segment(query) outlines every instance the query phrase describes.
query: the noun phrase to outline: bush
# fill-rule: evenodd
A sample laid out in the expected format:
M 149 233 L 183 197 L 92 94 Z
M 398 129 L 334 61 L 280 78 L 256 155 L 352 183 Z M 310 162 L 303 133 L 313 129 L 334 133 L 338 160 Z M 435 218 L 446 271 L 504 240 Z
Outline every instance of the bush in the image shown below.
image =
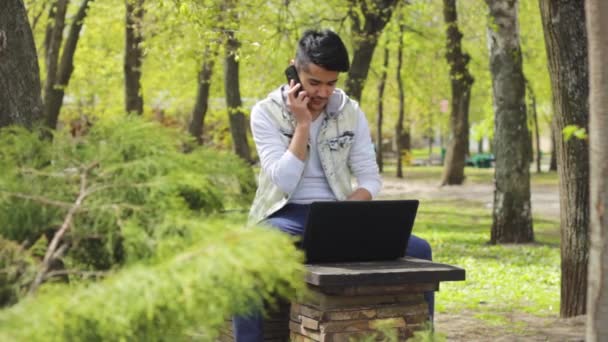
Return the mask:
M 86 197 L 74 217 L 70 233 L 66 240 L 70 243 L 72 262 L 97 269 L 107 269 L 128 259 L 135 261 L 152 255 L 157 241 L 167 234 L 180 234 L 179 230 L 172 231 L 166 227 L 158 231 L 165 216 L 170 213 L 185 215 L 203 215 L 223 210 L 227 207 L 249 204 L 253 191 L 253 175 L 249 167 L 234 155 L 200 148 L 184 154 L 181 147 L 189 142 L 181 135 L 159 125 L 136 118 L 124 118 L 97 122 L 86 136 L 77 139 L 65 134 L 56 134 L 52 144 L 40 140 L 37 134 L 18 128 L 0 130 L 0 173 L 4 175 L 0 181 L 0 235 L 29 247 L 46 233 L 49 240 L 62 224 L 69 208 L 73 206 L 79 194 L 85 193 Z M 86 176 L 86 185 L 81 183 Z
M 201 241 L 186 248 L 183 243 L 178 253 L 172 248 L 161 248 L 166 252 L 173 251 L 174 255 L 162 254 L 153 263 L 132 265 L 95 284 L 48 287 L 34 298 L 28 298 L 10 308 L 0 312 L 0 341 L 184 341 L 189 340 L 213 341 L 227 318 L 236 313 L 244 313 L 262 306 L 263 300 L 273 304 L 278 297 L 293 298 L 303 287 L 303 269 L 300 252 L 296 251 L 289 237 L 279 232 L 261 228 L 247 229 L 236 223 L 229 223 L 225 219 L 203 224 L 191 222 L 193 240 Z M 170 241 L 165 247 L 172 246 Z
M 204 221 L 210 215 L 227 209 L 242 208 L 250 204 L 255 184 L 251 168 L 234 154 L 193 147 L 186 154 L 183 147 L 191 145 L 191 140 L 183 134 L 137 117 L 124 117 L 97 121 L 83 137 L 73 137 L 66 132 L 56 132 L 52 142 L 40 139 L 40 134 L 17 127 L 3 128 L 0 132 L 0 191 L 0 237 L 22 247 L 24 254 L 34 254 L 42 261 L 48 243 L 63 224 L 70 227 L 61 242 L 65 252 L 53 261 L 60 271 L 76 275 L 63 278 L 73 281 L 79 278 L 80 271 L 107 271 L 125 264 L 154 258 L 163 241 L 178 238 L 177 245 L 191 240 L 191 221 Z M 10 276 L 2 280 L 0 287 L 27 289 L 28 278 Z M 73 218 L 66 221 L 67 212 L 72 208 L 76 209 Z M 6 303 L 15 301 L 13 295 Z

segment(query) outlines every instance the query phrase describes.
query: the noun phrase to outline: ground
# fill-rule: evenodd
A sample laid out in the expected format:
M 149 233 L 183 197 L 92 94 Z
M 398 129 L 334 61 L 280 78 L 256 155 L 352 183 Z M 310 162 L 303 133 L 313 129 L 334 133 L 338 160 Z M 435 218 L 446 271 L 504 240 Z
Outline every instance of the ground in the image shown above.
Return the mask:
M 446 337 L 448 341 L 491 341 L 495 342 L 518 341 L 584 341 L 585 331 L 585 317 L 581 316 L 568 319 L 561 319 L 557 317 L 539 317 L 524 313 L 512 313 L 511 319 L 515 324 L 510 327 L 492 324 L 474 317 L 474 313 L 465 311 L 458 313 L 437 313 L 435 319 L 435 329 Z M 482 184 L 466 183 L 461 186 L 449 186 L 439 187 L 438 181 L 420 180 L 401 180 L 395 177 L 383 176 L 384 183 L 381 197 L 429 200 L 437 199 L 446 200 L 464 200 L 476 202 L 489 209 L 492 207 L 493 195 L 493 186 L 489 184 Z M 558 189 L 556 185 L 533 185 L 531 190 L 533 214 L 558 219 L 559 215 L 559 200 Z

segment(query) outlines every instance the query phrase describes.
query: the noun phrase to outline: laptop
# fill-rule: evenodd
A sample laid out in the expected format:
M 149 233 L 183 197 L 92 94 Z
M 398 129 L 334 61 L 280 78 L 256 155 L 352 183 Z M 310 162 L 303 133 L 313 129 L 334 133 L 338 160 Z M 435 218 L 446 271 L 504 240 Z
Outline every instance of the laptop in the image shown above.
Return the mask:
M 376 201 L 344 201 L 312 202 L 309 213 L 302 243 L 308 263 L 342 262 L 392 260 L 405 256 L 406 248 L 413 226 L 419 203 L 419 200 L 378 200 Z

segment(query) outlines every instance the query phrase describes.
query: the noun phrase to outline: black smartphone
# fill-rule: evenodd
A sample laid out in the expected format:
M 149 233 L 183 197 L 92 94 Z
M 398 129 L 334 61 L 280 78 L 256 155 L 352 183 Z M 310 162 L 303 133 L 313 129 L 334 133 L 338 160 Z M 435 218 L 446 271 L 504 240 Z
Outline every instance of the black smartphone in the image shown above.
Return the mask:
M 286 68 L 285 73 L 289 85 L 290 80 L 294 80 L 296 84 L 300 82 L 300 87 L 296 93 L 295 94 L 296 97 L 302 89 L 302 85 L 300 80 L 298 76 L 297 70 L 294 65 L 290 65 L 290 66 Z

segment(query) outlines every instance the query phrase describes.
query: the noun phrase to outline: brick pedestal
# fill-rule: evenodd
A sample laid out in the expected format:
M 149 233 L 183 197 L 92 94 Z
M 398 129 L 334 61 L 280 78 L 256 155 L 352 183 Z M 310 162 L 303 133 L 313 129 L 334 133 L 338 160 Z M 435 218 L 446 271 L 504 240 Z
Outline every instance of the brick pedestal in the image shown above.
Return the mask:
M 269 331 L 265 332 L 265 341 L 282 341 L 307 342 L 311 341 L 328 342 L 347 342 L 375 335 L 379 341 L 385 338 L 384 333 L 391 334 L 401 341 L 405 340 L 413 335 L 414 331 L 422 329 L 428 318 L 428 306 L 422 294 L 427 291 L 437 291 L 441 281 L 457 281 L 465 279 L 465 271 L 458 267 L 430 262 L 414 258 L 406 257 L 401 259 L 392 261 L 307 265 L 306 281 L 309 289 L 308 295 L 298 302 L 292 303 L 288 318 L 284 311 L 270 316 L 265 325 L 269 327 Z M 230 331 L 225 331 L 222 340 L 229 342 L 232 336 Z
M 374 335 L 380 340 L 385 339 L 384 333 L 391 334 L 401 341 L 405 340 L 413 335 L 414 331 L 422 329 L 429 316 L 428 306 L 422 294 L 427 291 L 437 291 L 441 281 L 465 280 L 465 270 L 456 267 L 408 257 L 393 261 L 309 265 L 306 279 L 311 294 L 299 302 L 292 304 L 290 315 L 290 335 L 292 341 L 301 341 L 346 342 Z

